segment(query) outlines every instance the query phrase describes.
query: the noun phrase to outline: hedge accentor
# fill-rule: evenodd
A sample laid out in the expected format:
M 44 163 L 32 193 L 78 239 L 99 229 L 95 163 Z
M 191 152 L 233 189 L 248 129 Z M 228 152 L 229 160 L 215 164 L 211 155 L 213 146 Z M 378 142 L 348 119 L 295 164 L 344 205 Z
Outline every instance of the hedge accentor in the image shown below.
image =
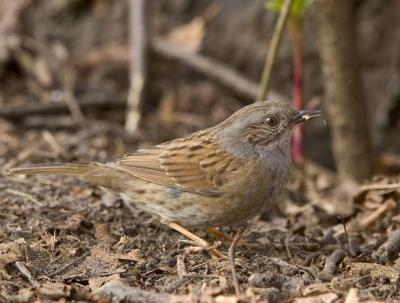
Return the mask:
M 47 165 L 11 169 L 9 174 L 54 174 L 78 176 L 88 182 L 106 187 L 128 199 L 137 207 L 159 216 L 162 221 L 193 239 L 194 235 L 182 227 L 240 226 L 272 204 L 283 190 L 288 178 L 291 164 L 291 133 L 295 124 L 321 115 L 320 111 L 296 111 L 287 104 L 278 102 L 256 102 L 239 110 L 216 126 L 196 132 L 185 137 L 140 150 L 132 154 L 127 155 L 113 162 L 102 163 Z M 240 227 L 229 250 L 229 256 L 232 266 L 233 280 L 236 291 L 239 291 L 234 264 L 234 250 L 243 228 Z

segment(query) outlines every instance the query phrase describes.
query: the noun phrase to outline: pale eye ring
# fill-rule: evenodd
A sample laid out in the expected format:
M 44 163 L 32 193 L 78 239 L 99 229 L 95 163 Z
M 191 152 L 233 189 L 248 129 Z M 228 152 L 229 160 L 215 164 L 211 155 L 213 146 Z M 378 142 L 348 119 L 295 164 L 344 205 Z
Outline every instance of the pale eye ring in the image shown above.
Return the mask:
M 273 128 L 277 127 L 279 122 L 278 118 L 274 116 L 271 116 L 266 119 L 266 121 L 267 125 L 272 128 Z

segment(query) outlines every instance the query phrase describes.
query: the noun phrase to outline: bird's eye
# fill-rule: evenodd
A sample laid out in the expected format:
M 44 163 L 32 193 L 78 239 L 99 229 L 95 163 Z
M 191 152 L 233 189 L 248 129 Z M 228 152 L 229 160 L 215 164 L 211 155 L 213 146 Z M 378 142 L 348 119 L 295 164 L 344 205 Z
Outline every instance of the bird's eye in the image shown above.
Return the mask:
M 269 124 L 267 125 L 273 128 L 277 126 L 279 122 L 277 117 L 273 116 L 269 117 L 266 119 L 266 123 Z

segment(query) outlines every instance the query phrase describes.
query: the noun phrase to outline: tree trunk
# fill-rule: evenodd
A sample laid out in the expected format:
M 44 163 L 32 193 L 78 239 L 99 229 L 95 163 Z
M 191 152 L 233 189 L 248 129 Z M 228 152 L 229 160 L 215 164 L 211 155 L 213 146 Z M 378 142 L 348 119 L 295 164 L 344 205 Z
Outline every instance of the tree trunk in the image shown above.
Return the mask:
M 324 104 L 330 124 L 333 141 L 333 150 L 339 176 L 342 180 L 351 180 L 359 182 L 371 176 L 371 142 L 368 122 L 367 103 L 365 99 L 358 61 L 358 56 L 356 48 L 355 22 L 352 11 L 354 0 L 316 0 L 315 5 L 315 13 L 318 26 L 318 39 L 325 89 Z

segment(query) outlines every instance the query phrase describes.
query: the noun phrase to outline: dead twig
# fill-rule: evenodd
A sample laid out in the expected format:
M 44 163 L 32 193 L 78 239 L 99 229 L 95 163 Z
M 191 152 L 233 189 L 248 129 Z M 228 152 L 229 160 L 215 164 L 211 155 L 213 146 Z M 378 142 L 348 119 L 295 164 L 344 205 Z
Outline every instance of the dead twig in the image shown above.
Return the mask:
M 180 278 L 187 275 L 186 269 L 184 261 L 184 256 L 180 255 L 178 255 L 177 258 L 177 264 L 176 262 L 177 271 L 178 275 Z
M 274 65 L 281 40 L 284 28 L 289 17 L 293 0 L 285 0 L 282 6 L 274 31 L 269 49 L 267 53 L 266 61 L 264 67 L 261 80 L 258 91 L 257 96 L 257 100 L 260 101 L 265 100 L 269 87 L 272 70 Z
M 90 251 L 86 252 L 84 254 L 68 263 L 64 266 L 53 272 L 47 276 L 51 278 L 56 276 L 67 269 L 68 268 L 74 265 L 82 260 L 87 257 L 90 253 Z
M 396 203 L 393 199 L 389 199 L 381 205 L 368 215 L 364 218 L 356 225 L 351 228 L 351 231 L 358 230 L 363 230 L 367 228 L 377 221 L 384 213 L 391 209 L 395 208 L 397 204 Z
M 47 282 L 40 286 L 37 292 L 41 297 L 47 298 L 53 300 L 62 299 L 60 300 L 72 301 L 97 302 L 108 302 L 106 298 L 102 298 L 101 296 L 94 294 L 87 288 L 76 284 L 72 285 L 68 285 L 63 283 L 55 283 Z
M 26 193 L 16 190 L 8 188 L 7 187 L 6 191 L 11 194 L 16 195 L 21 197 L 26 198 L 30 201 L 37 205 L 38 206 L 43 206 L 41 202 L 40 202 L 31 195 L 27 193 Z
M 83 125 L 85 121 L 85 118 L 77 100 L 74 94 L 71 90 L 72 89 L 66 89 L 64 92 L 64 99 L 67 106 L 75 122 L 81 125 Z
M 15 265 L 16 269 L 20 272 L 22 276 L 26 278 L 31 285 L 33 287 L 37 287 L 38 285 L 37 281 L 34 279 L 30 272 L 27 268 L 23 262 L 17 261 L 16 261 L 14 265 Z
M 343 226 L 343 229 L 346 241 L 347 247 L 347 251 L 350 252 L 350 240 L 349 236 L 347 232 L 346 224 L 343 217 L 342 216 L 338 216 L 338 218 Z
M 15 120 L 24 118 L 29 116 L 40 115 L 51 115 L 69 113 L 69 109 L 67 105 L 63 103 L 53 103 L 49 104 L 38 104 L 22 106 L 7 106 L 0 108 L 0 118 L 11 120 Z M 95 107 L 99 109 L 118 108 L 124 108 L 127 104 L 121 100 L 116 100 L 112 102 L 107 99 L 97 96 L 92 99 L 88 99 L 84 100 L 79 103 L 80 108 L 91 108 Z
M 85 118 L 79 103 L 76 98 L 74 93 L 75 77 L 73 70 L 69 67 L 66 67 L 63 92 L 64 100 L 69 110 L 74 121 L 80 125 L 83 125 L 85 121 Z
M 285 281 L 285 277 L 281 274 L 268 271 L 269 272 L 261 273 L 257 273 L 259 272 L 252 273 L 248 279 L 249 284 L 254 287 L 261 288 L 267 288 L 274 287 L 277 289 L 281 289 L 281 288 Z
M 187 66 L 228 88 L 236 94 L 242 96 L 251 100 L 255 100 L 257 96 L 258 84 L 246 78 L 230 67 L 216 60 L 210 58 L 206 56 L 169 42 L 165 39 L 158 37 L 153 37 L 150 42 L 149 46 L 154 53 L 161 57 L 178 61 Z M 127 46 L 113 46 L 98 50 L 94 50 L 86 54 L 82 54 L 73 61 L 78 65 L 84 67 L 88 67 L 100 64 L 104 64 L 105 61 L 110 61 L 119 64 L 127 64 L 129 59 Z M 288 103 L 289 99 L 287 97 L 273 90 L 269 90 L 267 98 L 271 100 L 282 100 Z
M 285 249 L 288 257 L 290 260 L 292 257 L 290 245 L 290 240 L 293 234 L 292 221 L 293 220 L 288 220 L 289 228 L 288 227 L 288 232 L 285 237 L 284 242 Z
M 201 280 L 210 279 L 216 279 L 220 278 L 216 275 L 210 275 L 192 274 L 188 274 L 183 276 L 182 276 L 168 284 L 159 289 L 161 290 L 160 291 L 168 293 L 174 292 L 181 287 L 187 283 L 195 279 L 203 279 Z
M 359 276 L 361 277 L 369 275 L 373 280 L 377 280 L 386 279 L 392 283 L 398 283 L 400 277 L 400 273 L 392 267 L 374 263 L 360 262 L 354 262 L 350 264 L 351 269 L 349 273 L 353 276 Z
M 340 248 L 338 249 L 337 249 L 328 257 L 326 259 L 323 271 L 320 272 L 320 278 L 324 281 L 330 281 L 337 270 L 339 265 L 347 254 L 345 250 L 344 250 Z
M 0 4 L 0 68 L 2 68 L 3 63 L 7 61 L 14 48 L 18 42 L 15 36 L 18 28 L 19 20 L 19 16 L 30 3 L 30 1 L 26 0 L 19 0 L 15 1 L 1 1 Z
M 296 265 L 291 264 L 285 261 L 278 258 L 269 258 L 270 261 L 274 264 L 281 267 L 287 267 L 296 270 L 302 270 L 308 273 L 316 279 L 319 279 L 317 275 L 313 269 L 309 267 L 296 264 Z
M 129 0 L 129 23 L 130 35 L 129 39 L 130 47 L 130 86 L 127 103 L 127 113 L 125 127 L 129 133 L 135 133 L 138 128 L 141 116 L 141 105 L 143 101 L 145 92 L 147 68 L 147 44 L 146 21 L 146 0 Z
M 67 50 L 64 45 L 58 44 L 59 51 L 57 53 L 56 60 L 63 71 L 61 74 L 62 88 L 62 99 L 67 106 L 72 117 L 75 122 L 76 123 L 82 126 L 85 122 L 85 118 L 79 103 L 75 96 L 75 89 L 76 77 L 74 67 L 69 59 L 69 55 Z
M 103 64 L 111 64 L 126 65 L 129 61 L 129 48 L 125 45 L 113 45 L 108 47 L 100 48 L 95 48 L 91 50 L 79 54 L 72 59 L 72 64 L 73 64 L 82 69 L 89 68 Z
M 258 85 L 242 76 L 241 74 L 229 67 L 217 61 L 205 56 L 170 43 L 164 39 L 154 37 L 151 41 L 151 47 L 154 52 L 164 57 L 179 61 L 186 65 L 207 76 L 232 90 L 233 92 L 248 98 L 254 101 L 257 95 Z M 272 91 L 268 94 L 268 99 L 277 100 L 288 101 L 288 98 L 276 92 Z
M 380 184 L 376 183 L 378 184 L 369 184 L 360 186 L 360 191 L 377 190 L 397 189 L 400 189 L 400 183 L 384 184 Z
M 175 291 L 193 279 L 191 276 L 186 276 L 188 275 L 180 277 L 178 279 L 166 285 L 161 289 L 163 292 L 170 293 Z
M 372 257 L 377 261 L 381 263 L 389 263 L 396 257 L 397 257 L 400 251 L 400 230 L 395 230 L 390 236 L 385 243 L 384 243 L 379 247 L 377 251 L 373 253 Z
M 47 130 L 43 130 L 42 135 L 43 139 L 48 143 L 51 149 L 53 149 L 56 154 L 64 158 L 64 159 L 68 158 L 68 154 L 67 153 L 63 147 L 51 133 L 51 132 Z
M 109 296 L 113 298 L 113 301 L 124 301 L 131 302 L 129 301 L 142 302 L 166 302 L 175 303 L 193 302 L 189 295 L 174 295 L 163 292 L 156 293 L 148 291 L 135 287 L 131 287 L 122 283 L 120 280 L 112 280 L 96 290 L 96 294 L 103 296 Z

